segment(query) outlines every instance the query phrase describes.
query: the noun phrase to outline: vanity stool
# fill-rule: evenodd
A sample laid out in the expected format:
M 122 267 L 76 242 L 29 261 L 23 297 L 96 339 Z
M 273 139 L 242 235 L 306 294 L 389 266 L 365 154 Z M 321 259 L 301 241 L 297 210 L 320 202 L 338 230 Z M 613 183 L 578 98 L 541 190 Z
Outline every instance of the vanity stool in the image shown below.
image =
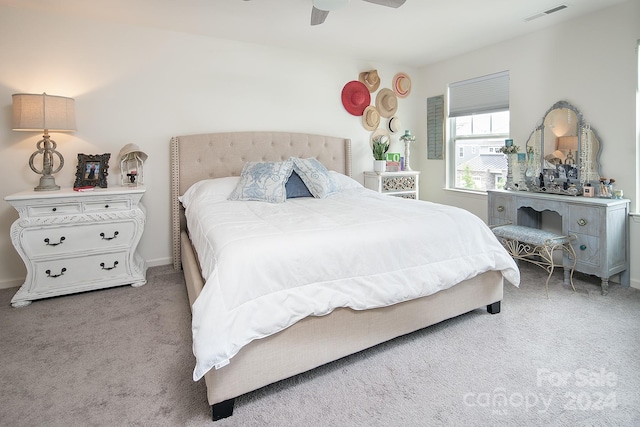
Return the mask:
M 576 264 L 576 255 L 571 242 L 577 237 L 569 235 L 564 236 L 548 231 L 536 228 L 517 225 L 499 225 L 491 228 L 494 234 L 514 259 L 527 261 L 545 269 L 549 274 L 545 283 L 547 298 L 549 298 L 548 285 L 555 267 L 553 256 L 554 251 L 559 250 L 563 250 L 574 263 L 570 266 L 565 268 L 564 284 L 570 284 L 575 293 L 575 288 L 573 284 L 573 274 Z

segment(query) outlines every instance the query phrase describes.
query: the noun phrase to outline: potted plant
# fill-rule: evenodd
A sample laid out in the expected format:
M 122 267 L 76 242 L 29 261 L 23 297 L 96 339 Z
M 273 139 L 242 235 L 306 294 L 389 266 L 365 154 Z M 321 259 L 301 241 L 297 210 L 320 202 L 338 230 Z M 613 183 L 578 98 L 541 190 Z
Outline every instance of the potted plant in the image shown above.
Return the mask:
M 372 144 L 372 150 L 374 158 L 374 171 L 379 172 L 384 172 L 386 169 L 386 159 L 385 157 L 390 145 L 388 136 L 384 135 L 379 135 L 374 138 Z

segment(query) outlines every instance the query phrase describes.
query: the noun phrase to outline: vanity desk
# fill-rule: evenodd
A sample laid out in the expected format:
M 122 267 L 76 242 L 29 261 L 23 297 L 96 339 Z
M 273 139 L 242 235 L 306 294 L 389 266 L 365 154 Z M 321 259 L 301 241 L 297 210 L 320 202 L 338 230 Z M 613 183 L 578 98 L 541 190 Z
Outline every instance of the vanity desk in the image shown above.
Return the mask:
M 575 270 L 601 278 L 603 296 L 608 292 L 608 283 L 611 276 L 620 274 L 620 283 L 624 286 L 630 286 L 629 257 L 629 218 L 630 201 L 625 199 L 613 199 L 611 189 L 614 179 L 602 177 L 599 158 L 604 145 L 594 128 L 583 117 L 581 112 L 573 105 L 566 101 L 559 101 L 546 111 L 530 135 L 522 152 L 507 154 L 508 172 L 504 190 L 488 190 L 488 217 L 489 225 L 511 224 L 540 229 L 550 225 L 554 228 L 558 227 L 557 220 L 552 221 L 553 215 L 544 211 L 556 212 L 560 217 L 561 227 L 560 235 L 572 237 L 571 244 L 575 253 L 576 261 Z M 565 252 L 563 262 L 565 268 L 573 257 Z M 543 218 L 549 218 L 549 224 L 543 224 Z M 581 196 L 588 192 L 596 197 Z
M 630 201 L 626 199 L 609 199 L 518 191 L 488 190 L 488 217 L 489 225 L 513 224 L 536 228 L 542 228 L 542 212 L 547 211 L 556 212 L 561 218 L 562 235 L 572 235 L 576 237 L 571 243 L 577 256 L 575 270 L 584 273 L 598 276 L 601 280 L 603 296 L 607 294 L 609 278 L 619 273 L 621 285 L 630 286 L 629 259 L 629 229 L 628 218 Z

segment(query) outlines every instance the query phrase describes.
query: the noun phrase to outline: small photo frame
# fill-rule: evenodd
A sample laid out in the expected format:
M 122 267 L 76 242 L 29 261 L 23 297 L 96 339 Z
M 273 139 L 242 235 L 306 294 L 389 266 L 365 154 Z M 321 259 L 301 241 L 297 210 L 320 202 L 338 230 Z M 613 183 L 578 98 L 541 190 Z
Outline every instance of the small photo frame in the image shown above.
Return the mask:
M 78 154 L 78 162 L 76 174 L 76 179 L 74 184 L 74 188 L 85 187 L 96 187 L 107 188 L 108 163 L 110 158 L 110 153 L 103 154 L 97 155 Z

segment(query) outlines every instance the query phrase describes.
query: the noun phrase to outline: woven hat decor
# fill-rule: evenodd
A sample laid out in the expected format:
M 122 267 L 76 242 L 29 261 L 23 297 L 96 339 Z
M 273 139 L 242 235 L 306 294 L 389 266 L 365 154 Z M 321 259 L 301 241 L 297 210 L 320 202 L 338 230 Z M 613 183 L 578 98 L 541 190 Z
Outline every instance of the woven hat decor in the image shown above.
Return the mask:
M 391 136 L 388 130 L 384 129 L 385 128 L 381 128 L 376 130 L 372 133 L 372 134 L 370 138 L 370 146 L 373 147 L 373 142 L 381 136 L 386 136 L 388 142 L 391 142 Z
M 394 91 L 398 97 L 403 98 L 407 97 L 410 93 L 411 89 L 411 81 L 408 75 L 404 73 L 400 72 L 395 75 L 392 82 L 392 86 Z
M 388 129 L 393 135 L 401 130 L 402 130 L 402 124 L 397 116 L 394 116 L 389 119 L 388 124 Z
M 342 102 L 346 110 L 351 114 L 355 116 L 362 116 L 366 107 L 370 105 L 371 99 L 370 93 L 366 86 L 361 81 L 349 81 L 343 88 L 341 98 L 342 96 Z
M 396 94 L 391 89 L 385 88 L 379 91 L 376 97 L 376 107 L 378 111 L 382 117 L 389 118 L 393 116 L 397 110 L 398 106 Z
M 379 125 L 380 121 L 380 114 L 374 106 L 367 106 L 364 111 L 363 116 L 363 125 L 365 129 L 371 131 L 377 129 Z
M 371 70 L 369 71 L 363 72 L 359 74 L 359 81 L 363 83 L 371 93 L 375 92 L 379 88 L 380 84 L 380 79 L 377 70 Z

